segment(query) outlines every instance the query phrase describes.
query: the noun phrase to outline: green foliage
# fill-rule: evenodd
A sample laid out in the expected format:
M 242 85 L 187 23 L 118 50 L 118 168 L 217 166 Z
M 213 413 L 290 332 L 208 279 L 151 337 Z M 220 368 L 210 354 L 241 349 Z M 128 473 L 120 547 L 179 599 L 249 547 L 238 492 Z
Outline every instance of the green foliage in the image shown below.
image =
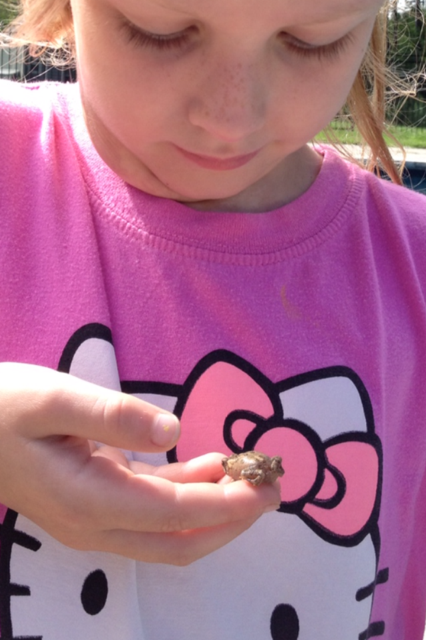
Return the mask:
M 410 0 L 407 3 L 407 9 L 402 13 L 395 9 L 390 16 L 388 31 L 389 43 L 389 62 L 395 71 L 418 72 L 423 71 L 426 60 L 426 11 L 421 0 Z
M 405 0 L 403 12 L 395 8 L 389 17 L 388 32 L 388 64 L 394 76 L 401 80 L 401 89 L 406 92 L 404 96 L 392 100 L 387 113 L 388 121 L 398 125 L 410 125 L 414 127 L 426 127 L 426 121 L 426 13 L 425 0 Z M 411 95 L 407 95 L 409 91 Z
M 0 0 L 0 24 L 5 25 L 9 23 L 15 16 L 17 11 L 18 4 L 18 0 Z
M 391 134 L 406 148 L 415 148 L 426 149 L 426 128 L 409 126 L 391 126 L 389 129 Z M 348 126 L 342 126 L 342 123 L 332 122 L 332 128 L 334 137 L 342 144 L 361 144 L 361 138 L 357 130 Z M 327 142 L 328 138 L 325 132 L 321 132 L 315 139 L 319 142 Z M 388 138 L 389 147 L 395 146 L 394 140 Z

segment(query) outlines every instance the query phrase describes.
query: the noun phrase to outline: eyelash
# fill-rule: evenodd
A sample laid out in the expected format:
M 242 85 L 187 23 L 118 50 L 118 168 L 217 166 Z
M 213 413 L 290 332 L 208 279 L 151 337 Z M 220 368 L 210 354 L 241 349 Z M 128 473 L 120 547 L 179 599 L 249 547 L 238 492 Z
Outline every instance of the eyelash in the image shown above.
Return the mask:
M 311 46 L 298 40 L 288 39 L 284 42 L 287 48 L 301 58 L 315 58 L 320 61 L 325 60 L 329 60 L 331 61 L 339 57 L 350 44 L 353 40 L 353 33 L 348 33 L 340 39 L 325 45 Z M 288 37 L 287 34 L 283 34 L 283 35 Z
M 128 23 L 124 23 L 123 28 L 129 43 L 142 48 L 147 48 L 154 49 L 158 51 L 177 50 L 183 49 L 189 42 L 191 29 L 179 34 L 170 34 L 166 35 L 147 33 L 139 29 Z M 330 60 L 336 59 L 347 47 L 352 42 L 353 38 L 352 33 L 348 34 L 336 41 L 326 45 L 312 46 L 296 39 L 289 39 L 288 35 L 283 33 L 283 38 L 286 48 L 296 55 L 302 58 L 315 58 L 321 61 L 325 59 Z
M 151 48 L 159 51 L 172 50 L 178 50 L 184 47 L 189 42 L 189 32 L 184 32 L 180 34 L 172 35 L 174 34 L 165 35 L 146 33 L 134 27 L 130 24 L 126 23 L 122 25 L 129 43 L 142 48 Z

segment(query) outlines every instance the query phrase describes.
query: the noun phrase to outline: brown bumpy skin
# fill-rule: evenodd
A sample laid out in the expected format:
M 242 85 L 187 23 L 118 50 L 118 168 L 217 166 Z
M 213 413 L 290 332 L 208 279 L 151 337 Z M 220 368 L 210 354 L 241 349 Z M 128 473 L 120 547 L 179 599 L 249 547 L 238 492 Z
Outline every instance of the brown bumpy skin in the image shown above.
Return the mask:
M 284 470 L 282 466 L 282 457 L 276 456 L 271 458 L 265 454 L 255 451 L 250 451 L 239 454 L 234 454 L 229 457 L 222 460 L 222 465 L 225 473 L 234 480 L 244 479 L 253 485 L 258 486 L 263 483 L 273 483 L 279 477 L 284 476 Z

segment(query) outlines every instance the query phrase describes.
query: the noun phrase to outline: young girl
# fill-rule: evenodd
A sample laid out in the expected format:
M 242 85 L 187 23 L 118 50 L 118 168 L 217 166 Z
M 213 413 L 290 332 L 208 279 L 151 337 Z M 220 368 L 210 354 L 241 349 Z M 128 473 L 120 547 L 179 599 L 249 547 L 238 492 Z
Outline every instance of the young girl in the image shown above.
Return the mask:
M 377 163 L 398 179 L 381 134 L 381 56 L 387 7 L 373 0 L 25 0 L 18 37 L 40 45 L 68 44 L 77 62 L 78 85 L 0 85 L 0 250 L 0 390 L 0 501 L 4 504 L 0 537 L 0 630 L 2 640 L 332 640 L 422 640 L 426 601 L 425 502 L 426 200 L 346 161 L 330 148 L 307 145 L 348 99 Z M 276 485 L 256 486 L 223 478 L 222 456 L 253 449 L 283 458 L 284 476 Z M 364 87 L 374 83 L 373 107 Z

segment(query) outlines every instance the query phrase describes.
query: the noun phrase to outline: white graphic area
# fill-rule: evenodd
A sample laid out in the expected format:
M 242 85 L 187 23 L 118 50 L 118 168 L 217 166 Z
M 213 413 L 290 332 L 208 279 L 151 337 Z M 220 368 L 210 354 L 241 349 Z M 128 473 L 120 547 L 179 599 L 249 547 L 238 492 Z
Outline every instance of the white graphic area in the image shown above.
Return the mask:
M 342 433 L 354 431 L 367 432 L 367 427 L 365 414 L 359 393 L 354 384 L 348 377 L 333 377 L 318 380 L 292 388 L 280 394 L 284 412 L 284 418 L 291 418 L 296 419 L 309 425 L 316 431 L 323 441 Z

